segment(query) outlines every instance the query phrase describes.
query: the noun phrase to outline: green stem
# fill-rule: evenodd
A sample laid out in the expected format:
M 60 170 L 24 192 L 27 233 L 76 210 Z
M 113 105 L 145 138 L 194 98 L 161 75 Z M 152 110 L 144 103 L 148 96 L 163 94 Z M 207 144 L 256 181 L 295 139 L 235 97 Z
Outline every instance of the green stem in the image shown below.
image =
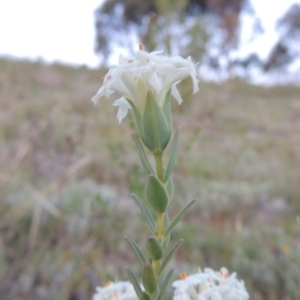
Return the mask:
M 159 237 L 163 236 L 164 230 L 164 214 L 158 213 L 157 216 L 157 237 Z
M 157 175 L 161 182 L 163 183 L 164 174 L 163 165 L 163 157 L 162 153 L 160 154 L 155 155 L 156 169 Z M 158 213 L 157 216 L 157 237 L 159 237 L 163 236 L 164 230 L 164 214 Z
M 162 152 L 161 154 L 153 155 L 155 156 L 156 168 L 157 177 L 159 178 L 162 183 L 163 183 L 164 174 L 163 165 L 163 157 Z M 159 237 L 163 237 L 164 233 L 164 214 L 162 213 L 157 213 L 156 217 L 157 227 L 156 237 L 161 238 Z M 152 266 L 155 272 L 158 273 L 159 268 L 160 264 L 160 260 L 155 260 L 152 262 Z
M 157 154 L 156 156 L 155 154 L 156 169 L 157 175 L 161 182 L 163 183 L 164 174 L 163 167 L 163 158 L 162 154 Z
M 159 268 L 160 264 L 160 260 L 153 260 L 152 262 L 152 266 L 156 274 L 158 273 Z

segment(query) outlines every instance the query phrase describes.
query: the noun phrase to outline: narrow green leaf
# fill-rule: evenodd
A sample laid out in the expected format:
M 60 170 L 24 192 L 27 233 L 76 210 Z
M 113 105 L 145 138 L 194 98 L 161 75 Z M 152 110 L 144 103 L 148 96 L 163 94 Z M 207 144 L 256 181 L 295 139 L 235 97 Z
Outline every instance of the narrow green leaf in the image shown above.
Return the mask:
M 135 118 L 136 124 L 138 131 L 139 134 L 142 139 L 143 139 L 143 129 L 142 120 L 142 116 L 140 112 L 134 102 L 129 99 L 126 98 L 127 102 L 128 101 L 132 108 Z
M 194 199 L 186 205 L 178 214 L 168 227 L 165 232 L 165 236 L 166 235 L 170 234 L 172 229 L 175 227 L 188 211 L 194 203 L 195 203 L 196 199 Z
M 154 97 L 153 93 L 148 92 L 144 110 L 142 119 L 143 125 L 143 141 L 152 153 L 157 154 L 161 154 L 166 147 L 169 142 L 171 134 L 167 120 L 162 109 Z
M 169 179 L 175 166 L 177 154 L 178 144 L 179 139 L 180 131 L 181 128 L 178 128 L 174 136 L 172 143 L 170 156 L 167 168 L 165 174 L 164 178 L 164 182 L 168 182 Z
M 162 262 L 161 263 L 158 273 L 159 276 L 161 273 L 171 260 L 175 254 L 179 247 L 183 241 L 183 238 L 176 243 L 166 255 Z
M 162 109 L 166 118 L 169 127 L 170 133 L 172 130 L 172 114 L 170 101 L 171 97 L 171 88 L 166 95 L 165 99 L 163 103 Z
M 141 295 L 140 300 L 151 300 L 151 298 L 147 292 L 143 291 Z
M 148 202 L 152 208 L 153 208 L 156 213 L 164 213 L 166 210 L 168 206 L 169 202 L 169 198 L 166 190 L 164 186 L 161 182 L 158 177 L 157 177 L 153 174 L 152 173 L 149 177 L 146 188 L 146 195 Z
M 154 174 L 154 172 L 145 153 L 144 149 L 138 137 L 134 134 L 131 134 L 132 138 L 134 141 L 138 151 L 141 162 L 145 170 L 148 174 Z
M 126 267 L 126 270 L 128 274 L 130 280 L 133 285 L 134 288 L 137 295 L 140 300 L 141 298 L 141 296 L 143 292 L 141 288 L 141 286 L 139 282 L 136 277 L 128 267 Z
M 162 247 L 165 251 L 167 247 L 168 247 L 170 239 L 170 234 L 166 235 L 168 236 L 164 236 L 164 239 L 162 245 Z
M 165 291 L 169 283 L 174 270 L 172 269 L 171 269 L 166 276 L 161 285 L 161 288 L 159 293 L 155 300 L 161 300 L 164 298 L 162 298 Z
M 154 294 L 152 296 L 153 300 L 154 298 L 155 300 L 160 292 L 160 286 L 159 281 L 158 279 L 157 286 L 157 287 Z
M 174 191 L 174 187 L 172 178 L 170 177 L 166 185 L 166 190 L 168 194 L 169 198 L 169 203 L 172 199 Z
M 134 251 L 142 266 L 147 263 L 147 261 L 145 257 L 137 244 L 131 239 L 129 237 L 125 236 L 125 238 L 128 242 Z
M 132 194 L 133 197 L 135 201 L 139 207 L 146 218 L 150 227 L 152 234 L 155 234 L 156 232 L 156 224 L 154 219 L 151 213 L 147 207 L 142 199 L 135 194 Z

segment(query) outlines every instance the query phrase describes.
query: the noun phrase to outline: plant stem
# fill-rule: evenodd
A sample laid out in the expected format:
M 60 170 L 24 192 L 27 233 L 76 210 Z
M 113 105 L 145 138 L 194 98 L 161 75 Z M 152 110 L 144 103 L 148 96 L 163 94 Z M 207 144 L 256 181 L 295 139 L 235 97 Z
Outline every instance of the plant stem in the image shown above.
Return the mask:
M 157 216 L 157 237 L 159 237 L 163 236 L 164 228 L 164 214 L 158 213 Z
M 162 154 L 157 154 L 156 156 L 155 154 L 156 169 L 158 178 L 159 178 L 162 183 L 164 182 L 163 180 L 164 176 L 163 165 L 163 158 Z
M 164 178 L 163 161 L 163 157 L 162 153 L 160 154 L 155 155 L 156 169 L 157 175 L 161 182 L 164 183 L 163 178 Z M 163 236 L 164 228 L 164 214 L 162 213 L 157 213 L 157 237 L 159 237 Z
M 154 260 L 153 259 L 152 264 L 153 269 L 157 275 L 159 268 L 160 264 L 160 260 Z
M 163 164 L 163 155 L 161 154 L 157 154 L 159 155 L 155 155 L 156 169 L 157 176 L 163 184 L 164 175 Z M 156 237 L 161 238 L 159 237 L 163 237 L 164 233 L 164 214 L 162 213 L 157 213 L 156 217 L 157 227 Z M 155 272 L 158 273 L 159 268 L 160 264 L 160 260 L 155 260 L 152 262 L 152 266 Z

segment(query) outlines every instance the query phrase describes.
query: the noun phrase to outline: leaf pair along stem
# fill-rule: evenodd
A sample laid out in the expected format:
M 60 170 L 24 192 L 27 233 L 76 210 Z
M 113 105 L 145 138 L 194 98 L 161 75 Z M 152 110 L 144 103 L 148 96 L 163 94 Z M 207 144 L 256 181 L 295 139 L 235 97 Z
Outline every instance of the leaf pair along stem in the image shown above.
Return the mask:
M 173 270 L 169 272 L 163 282 L 161 279 L 162 273 L 177 251 L 183 241 L 184 240 L 179 240 L 169 251 L 162 255 L 160 259 L 153 258 L 148 260 L 135 242 L 127 237 L 126 237 L 142 266 L 150 264 L 157 277 L 157 291 L 153 294 L 152 293 L 146 295 L 137 285 L 138 281 L 130 270 L 131 269 L 127 269 L 130 278 L 134 286 L 139 299 L 144 300 L 149 296 L 151 300 L 161 300 L 165 289 L 171 277 Z M 158 212 L 157 210 L 154 216 L 144 201 L 136 195 L 132 194 L 136 203 L 138 204 L 150 227 L 153 236 L 160 242 L 165 252 L 166 248 L 163 245 L 171 232 L 195 202 L 195 199 L 188 203 L 178 214 L 170 224 L 166 223 L 168 217 L 166 212 Z M 132 137 L 136 145 L 143 166 L 150 177 L 155 175 L 157 179 L 166 189 L 167 183 L 171 177 L 176 161 L 177 152 L 180 129 L 178 129 L 175 134 L 173 140 L 168 164 L 165 170 L 163 166 L 163 153 L 154 153 L 155 163 L 155 170 L 151 165 L 144 150 L 144 148 L 138 136 L 132 134 Z

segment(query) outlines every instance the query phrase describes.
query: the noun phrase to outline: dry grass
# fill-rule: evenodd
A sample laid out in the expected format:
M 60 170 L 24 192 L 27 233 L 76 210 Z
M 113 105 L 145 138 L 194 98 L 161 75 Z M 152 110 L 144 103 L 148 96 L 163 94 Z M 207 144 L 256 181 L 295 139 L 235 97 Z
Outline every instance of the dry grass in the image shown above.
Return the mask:
M 130 135 L 130 118 L 119 127 L 112 103 L 105 99 L 97 109 L 88 101 L 100 86 L 105 70 L 92 71 L 83 67 L 76 69 L 58 65 L 47 66 L 40 63 L 18 62 L 0 59 L 0 233 L 0 299 L 40 299 L 77 300 L 90 299 L 95 287 L 108 279 L 125 278 L 124 264 L 138 266 L 123 237 L 126 233 L 143 243 L 147 232 L 128 194 L 133 191 L 141 194 L 145 178 L 138 161 Z M 300 213 L 300 90 L 292 87 L 263 88 L 250 86 L 238 80 L 218 85 L 202 83 L 200 92 L 192 99 L 187 98 L 182 107 L 175 106 L 174 125 L 183 127 L 181 139 L 179 159 L 174 177 L 176 196 L 171 211 L 173 216 L 187 200 L 197 197 L 199 202 L 174 232 L 174 238 L 184 237 L 185 241 L 175 261 L 178 273 L 185 271 L 195 272 L 195 265 L 217 268 L 224 266 L 236 271 L 244 278 L 253 299 L 299 299 L 300 269 L 300 224 L 295 220 Z M 180 88 L 189 95 L 190 82 L 186 81 Z

